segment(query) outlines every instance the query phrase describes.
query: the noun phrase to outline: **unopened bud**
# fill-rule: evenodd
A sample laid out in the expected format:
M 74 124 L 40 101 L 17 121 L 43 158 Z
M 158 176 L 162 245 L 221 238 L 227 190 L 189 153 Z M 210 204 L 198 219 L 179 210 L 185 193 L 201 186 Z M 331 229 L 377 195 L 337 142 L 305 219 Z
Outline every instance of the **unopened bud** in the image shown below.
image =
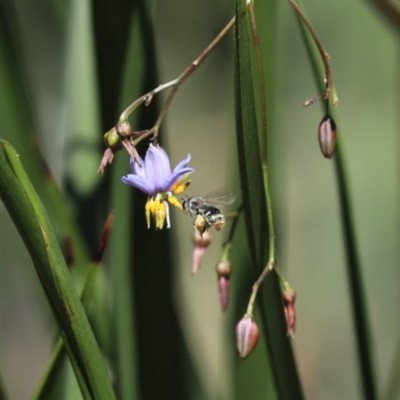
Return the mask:
M 115 127 L 113 128 L 104 134 L 103 138 L 106 146 L 113 149 L 121 146 L 121 140 L 119 136 Z
M 230 281 L 228 276 L 219 276 L 217 282 L 218 295 L 221 308 L 223 312 L 227 309 L 229 300 L 230 286 Z
M 252 352 L 256 346 L 258 341 L 259 335 L 259 330 L 253 318 L 248 315 L 246 315 L 237 323 L 236 328 L 237 348 L 239 353 L 239 357 L 243 359 L 249 356 Z
M 322 120 L 319 126 L 318 133 L 319 142 L 322 154 L 327 158 L 331 158 L 334 154 L 336 141 L 337 132 L 336 125 L 333 119 L 327 114 Z
M 201 236 L 200 233 L 196 230 L 195 229 L 193 236 L 193 244 L 197 247 L 208 247 L 211 241 L 211 235 L 208 231 L 204 232 Z
M 287 336 L 294 338 L 294 333 L 296 325 L 296 312 L 294 306 L 294 305 L 296 298 L 296 294 L 293 290 L 290 290 L 283 292 L 284 310 L 287 327 Z
M 201 261 L 205 251 L 211 241 L 211 237 L 210 233 L 206 230 L 201 236 L 200 234 L 196 229 L 193 236 L 193 242 L 195 246 L 193 253 L 192 262 L 192 275 L 196 274 L 199 269 L 201 265 Z
M 216 272 L 219 277 L 222 276 L 229 277 L 232 271 L 232 267 L 231 263 L 227 260 L 225 261 L 220 261 L 216 266 Z

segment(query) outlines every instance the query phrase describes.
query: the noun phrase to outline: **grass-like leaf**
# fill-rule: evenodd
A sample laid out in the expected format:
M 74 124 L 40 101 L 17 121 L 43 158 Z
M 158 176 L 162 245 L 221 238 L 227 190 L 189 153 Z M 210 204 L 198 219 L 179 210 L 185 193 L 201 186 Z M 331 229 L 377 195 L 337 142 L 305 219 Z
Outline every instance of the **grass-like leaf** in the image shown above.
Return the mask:
M 83 395 L 85 399 L 111 399 L 115 398 L 108 375 L 94 336 L 66 265 L 47 214 L 41 202 L 24 170 L 16 152 L 9 143 L 1 140 L 0 163 L 0 195 L 20 234 L 32 258 L 37 273 L 59 327 Z
M 64 367 L 66 359 L 66 353 L 63 341 L 61 337 L 57 340 L 49 363 L 41 381 L 40 382 L 32 398 L 37 400 L 41 399 L 45 400 L 54 396 L 58 388 L 58 382 Z M 109 241 L 109 237 L 111 232 L 115 214 L 111 213 L 108 218 L 99 244 L 98 249 L 89 266 L 80 297 L 84 307 L 87 308 L 92 294 L 93 287 L 95 283 L 95 278 L 99 269 L 101 260 L 107 245 Z
M 368 318 L 367 306 L 359 254 L 357 243 L 352 209 L 350 199 L 350 192 L 343 154 L 342 145 L 342 138 L 344 135 L 334 109 L 328 104 L 329 115 L 335 120 L 339 137 L 337 141 L 334 162 L 338 188 L 339 205 L 340 205 L 344 244 L 346 255 L 348 280 L 356 334 L 356 341 L 364 398 L 373 400 L 377 398 L 377 386 L 371 344 L 370 326 Z M 309 57 L 313 71 L 313 76 L 317 87 L 320 92 L 325 91 L 324 72 L 322 67 L 317 49 L 308 30 L 299 18 L 299 21 L 303 38 Z M 296 2 L 302 7 L 300 0 Z M 324 109 L 326 112 L 326 104 L 323 104 Z
M 235 108 L 240 171 L 247 231 L 252 259 L 257 275 L 264 268 L 267 260 L 267 249 L 268 243 L 266 209 L 266 204 L 261 162 L 259 137 L 257 127 L 257 119 L 253 85 L 253 66 L 251 56 L 250 21 L 245 1 L 237 0 L 237 21 L 235 35 L 236 42 L 235 55 Z M 270 274 L 265 280 L 261 293 L 261 312 L 265 330 L 265 334 L 277 392 L 280 399 L 301 399 L 303 395 L 289 339 L 286 336 L 286 328 L 283 313 L 283 308 L 279 283 L 274 274 Z

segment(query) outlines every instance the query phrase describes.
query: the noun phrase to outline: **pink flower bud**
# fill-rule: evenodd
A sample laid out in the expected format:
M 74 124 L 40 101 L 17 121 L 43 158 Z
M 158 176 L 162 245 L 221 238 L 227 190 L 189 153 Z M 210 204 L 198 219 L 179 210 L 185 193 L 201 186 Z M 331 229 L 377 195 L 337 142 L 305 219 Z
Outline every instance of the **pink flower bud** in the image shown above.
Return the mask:
M 222 276 L 229 277 L 232 271 L 232 266 L 230 262 L 228 261 L 220 261 L 216 266 L 216 270 L 218 277 Z
M 229 300 L 230 286 L 230 284 L 229 277 L 223 275 L 218 277 L 217 285 L 218 289 L 218 295 L 221 308 L 223 312 L 227 309 Z
M 336 138 L 337 134 L 336 125 L 333 119 L 327 114 L 322 120 L 319 126 L 318 133 L 319 142 L 322 154 L 327 158 L 331 158 L 333 155 L 335 150 Z
M 288 290 L 288 291 L 283 292 L 284 310 L 287 326 L 287 336 L 294 338 L 294 334 L 296 323 L 296 312 L 294 306 L 295 301 L 296 297 L 296 293 L 292 290 Z
M 195 246 L 193 253 L 192 264 L 192 275 L 196 274 L 199 269 L 201 265 L 201 261 L 205 251 L 211 241 L 211 236 L 209 232 L 205 231 L 201 236 L 199 232 L 196 230 L 193 237 L 193 242 Z
M 230 289 L 230 283 L 229 278 L 232 271 L 232 265 L 228 260 L 224 260 L 219 262 L 216 266 L 216 270 L 218 277 L 218 281 L 217 283 L 219 300 L 223 313 L 227 309 L 228 305 Z
M 250 355 L 256 346 L 258 341 L 259 335 L 259 330 L 253 318 L 245 313 L 245 316 L 240 320 L 236 326 L 236 330 L 237 346 L 240 358 L 244 359 Z
M 193 244 L 197 247 L 208 247 L 208 246 L 211 242 L 211 235 L 208 231 L 204 233 L 201 235 L 196 231 L 194 231 L 193 238 Z

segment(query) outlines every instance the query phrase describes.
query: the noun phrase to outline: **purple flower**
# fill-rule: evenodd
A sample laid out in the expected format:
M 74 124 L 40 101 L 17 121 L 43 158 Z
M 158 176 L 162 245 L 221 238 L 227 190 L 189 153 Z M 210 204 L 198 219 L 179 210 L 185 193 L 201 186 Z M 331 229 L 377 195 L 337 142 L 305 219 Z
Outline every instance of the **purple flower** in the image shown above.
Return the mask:
M 150 225 L 150 214 L 154 217 L 156 224 L 156 228 L 162 228 L 166 219 L 168 228 L 170 226 L 168 201 L 175 206 L 182 210 L 182 207 L 178 200 L 172 193 L 181 193 L 186 189 L 190 182 L 186 180 L 189 175 L 194 172 L 194 169 L 187 167 L 191 159 L 190 155 L 178 164 L 172 172 L 171 170 L 169 158 L 166 152 L 158 145 L 154 145 L 150 144 L 141 167 L 132 156 L 130 160 L 130 167 L 131 173 L 121 178 L 122 182 L 138 189 L 145 193 L 149 196 L 146 205 L 146 216 L 148 228 Z

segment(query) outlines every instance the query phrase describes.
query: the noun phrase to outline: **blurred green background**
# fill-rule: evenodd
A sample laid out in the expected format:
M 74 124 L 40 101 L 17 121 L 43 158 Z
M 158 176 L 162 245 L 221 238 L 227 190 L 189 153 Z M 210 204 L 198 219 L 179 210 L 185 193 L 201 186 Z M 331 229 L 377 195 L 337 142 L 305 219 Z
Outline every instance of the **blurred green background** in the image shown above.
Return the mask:
M 277 224 L 278 262 L 297 294 L 297 330 L 293 344 L 306 397 L 312 399 L 358 399 L 361 394 L 349 297 L 333 164 L 320 154 L 317 138 L 318 125 L 323 116 L 318 105 L 304 109 L 301 105 L 307 98 L 317 95 L 304 46 L 293 10 L 288 1 L 279 3 L 277 42 L 279 58 L 265 69 L 276 67 L 276 128 L 269 147 L 274 212 Z M 396 33 L 369 3 L 360 0 L 327 2 L 309 0 L 304 2 L 309 18 L 330 56 L 340 102 L 337 109 L 342 129 L 339 133 L 348 170 L 371 327 L 378 378 L 381 388 L 386 385 L 400 330 L 399 251 L 399 154 L 398 77 L 399 53 Z M 85 1 L 36 1 L 4 0 L 1 6 L 2 17 L 1 40 L 0 66 L 12 66 L 13 78 L 27 90 L 41 149 L 57 182 L 70 199 L 71 205 L 82 224 L 87 223 L 75 206 L 77 199 L 96 214 L 98 223 L 83 227 L 89 247 L 98 241 L 105 214 L 111 207 L 99 192 L 101 185 L 110 180 L 112 167 L 107 169 L 103 178 L 96 174 L 103 149 L 102 136 L 133 98 L 109 111 L 114 119 L 110 126 L 102 126 L 105 117 L 100 106 L 99 78 L 105 86 L 113 88 L 114 82 L 96 69 L 93 12 L 99 5 Z M 237 367 L 233 326 L 245 311 L 247 304 L 234 298 L 227 313 L 222 315 L 218 302 L 214 267 L 219 258 L 221 245 L 228 232 L 213 233 L 213 241 L 204 258 L 201 271 L 194 277 L 190 276 L 192 227 L 188 216 L 173 210 L 171 234 L 174 258 L 173 299 L 184 336 L 204 393 L 198 399 L 267 398 L 250 383 L 263 381 L 265 363 L 262 343 L 251 357 Z M 188 195 L 202 195 L 224 186 L 238 191 L 237 177 L 238 173 L 233 100 L 233 38 L 231 33 L 181 88 L 169 110 L 161 132 L 163 143 L 169 152 L 173 167 L 190 152 L 195 173 Z M 29 398 L 47 364 L 55 334 L 51 316 L 27 253 L 4 207 L 0 203 L 0 365 L 11 399 Z M 177 77 L 215 37 L 234 14 L 234 2 L 159 0 L 152 7 L 159 79 L 156 85 Z M 19 125 L 28 112 L 24 103 L 12 112 L 10 78 L 2 67 L 0 94 L 0 135 L 8 140 L 22 153 L 13 139 L 13 124 Z M 244 272 L 248 258 L 241 240 L 233 253 L 232 291 L 250 293 L 251 283 Z M 233 364 L 248 381 L 247 394 L 235 385 Z M 12 45 L 20 69 L 15 69 L 5 50 Z M 117 22 L 111 20 L 101 27 L 105 39 Z M 106 277 L 112 275 L 113 261 L 109 256 L 105 263 Z M 160 232 L 152 232 L 151 247 L 157 250 Z M 133 2 L 115 5 L 130 14 Z M 121 153 L 116 156 L 125 160 L 128 173 L 127 155 Z M 110 68 L 119 61 L 109 57 Z M 151 128 L 147 126 L 133 126 L 135 130 Z M 260 26 L 264 18 L 260 11 L 258 17 Z M 151 69 L 155 66 L 145 65 L 137 68 Z M 125 217 L 117 213 L 117 220 Z

